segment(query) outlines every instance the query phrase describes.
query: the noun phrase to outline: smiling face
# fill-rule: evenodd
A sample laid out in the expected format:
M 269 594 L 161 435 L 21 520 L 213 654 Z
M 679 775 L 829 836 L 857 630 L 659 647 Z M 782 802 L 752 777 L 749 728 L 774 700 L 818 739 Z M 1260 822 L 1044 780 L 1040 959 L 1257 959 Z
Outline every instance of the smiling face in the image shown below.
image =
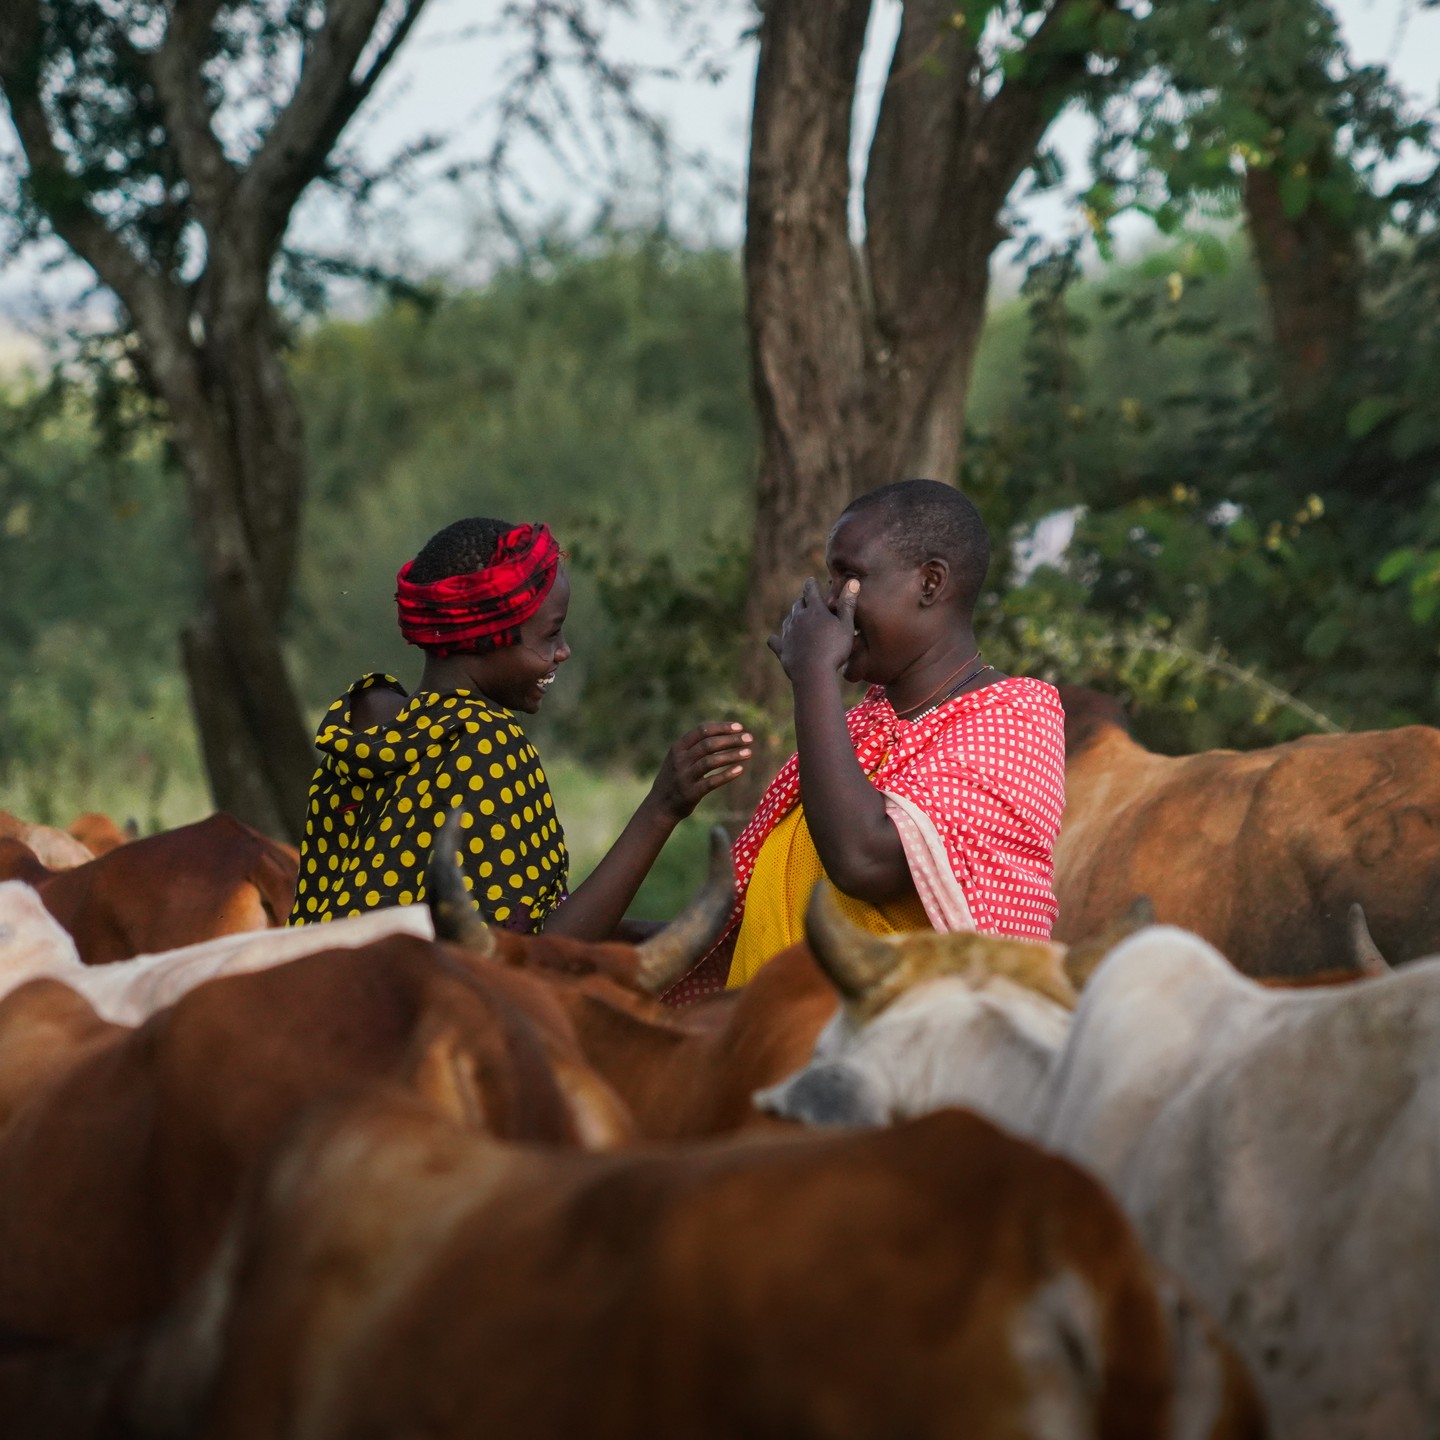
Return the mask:
M 847 681 L 889 685 L 921 656 L 932 639 L 933 621 L 931 606 L 923 598 L 924 568 L 904 562 L 884 536 L 884 517 L 875 511 L 861 511 L 841 518 L 831 533 L 825 552 L 830 585 L 826 601 L 834 611 L 845 583 L 852 578 L 860 582 L 855 614 L 856 635 L 844 671 Z
M 530 713 L 538 711 L 558 666 L 569 659 L 571 652 L 563 632 L 570 596 L 570 584 L 564 570 L 559 570 L 549 592 L 537 611 L 521 625 L 519 640 L 514 644 L 472 658 L 469 669 L 474 682 L 486 697 L 512 710 Z

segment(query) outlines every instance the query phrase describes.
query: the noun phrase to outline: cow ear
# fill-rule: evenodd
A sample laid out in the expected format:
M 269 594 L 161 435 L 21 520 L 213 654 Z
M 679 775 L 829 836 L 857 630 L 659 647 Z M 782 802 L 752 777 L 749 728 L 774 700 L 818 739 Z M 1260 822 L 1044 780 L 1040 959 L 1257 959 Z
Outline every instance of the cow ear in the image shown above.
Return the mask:
M 813 1064 L 774 1086 L 755 1092 L 753 1102 L 760 1111 L 817 1127 L 880 1127 L 890 1122 L 890 1108 L 876 1083 L 862 1070 L 850 1063 L 841 1061 Z
M 592 1151 L 606 1151 L 621 1148 L 634 1142 L 638 1137 L 637 1127 L 629 1110 L 610 1086 L 588 1067 L 565 1061 L 554 1061 L 553 1066 L 557 1082 L 571 1116 L 581 1148 Z
M 473 1056 L 454 1029 L 447 1027 L 426 1044 L 414 1068 L 411 1082 L 417 1094 L 441 1114 L 470 1130 L 478 1132 L 487 1130 L 485 1107 Z

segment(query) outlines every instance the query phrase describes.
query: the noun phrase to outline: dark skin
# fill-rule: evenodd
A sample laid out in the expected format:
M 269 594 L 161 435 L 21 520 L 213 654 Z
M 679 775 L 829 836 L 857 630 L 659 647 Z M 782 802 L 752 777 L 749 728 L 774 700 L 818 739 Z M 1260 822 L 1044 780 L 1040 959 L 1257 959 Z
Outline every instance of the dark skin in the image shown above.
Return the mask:
M 592 940 L 609 939 L 622 929 L 625 912 L 674 829 L 707 794 L 739 778 L 751 756 L 753 738 L 736 722 L 706 722 L 687 733 L 671 747 L 645 799 L 597 867 L 546 920 L 545 932 Z M 419 686 L 419 691 L 476 692 L 498 706 L 525 713 L 537 713 L 557 670 L 572 654 L 563 634 L 571 588 L 563 569 L 537 612 L 521 625 L 518 643 L 482 654 L 427 655 Z M 363 730 L 392 722 L 407 700 L 396 691 L 376 687 L 363 693 L 352 705 L 351 724 Z M 626 921 L 625 932 L 649 928 Z
M 948 561 L 934 557 L 917 566 L 905 563 L 884 538 L 884 519 L 878 511 L 863 511 L 841 518 L 827 541 L 828 591 L 809 578 L 777 635 L 769 640 L 793 686 L 802 800 L 807 824 L 827 875 L 843 893 L 875 905 L 911 896 L 915 890 L 899 835 L 885 811 L 884 800 L 857 761 L 846 727 L 844 681 L 881 685 L 900 718 L 947 694 L 977 656 L 970 605 L 959 593 Z M 989 667 L 954 692 L 962 695 L 1007 678 Z

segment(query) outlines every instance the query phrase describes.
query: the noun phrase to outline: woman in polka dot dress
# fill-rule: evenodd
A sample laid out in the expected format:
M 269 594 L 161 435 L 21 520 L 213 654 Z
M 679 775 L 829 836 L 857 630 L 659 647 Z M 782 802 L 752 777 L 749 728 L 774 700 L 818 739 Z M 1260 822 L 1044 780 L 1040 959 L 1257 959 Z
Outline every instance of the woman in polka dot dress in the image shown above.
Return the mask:
M 401 633 L 427 652 L 423 672 L 413 694 L 388 674 L 366 674 L 329 707 L 315 740 L 322 757 L 309 792 L 292 925 L 321 922 L 387 905 L 423 902 L 425 864 L 449 810 L 460 811 L 464 881 L 487 920 L 525 932 L 542 929 L 594 940 L 612 935 L 667 838 L 704 795 L 740 776 L 750 756 L 751 737 L 736 723 L 714 722 L 699 726 L 672 746 L 648 795 L 607 855 L 574 894 L 568 893 L 568 853 L 543 766 L 516 715 L 536 712 L 569 651 L 563 632 L 570 586 L 548 527 L 477 518 L 459 521 L 436 534 L 397 578 Z
M 727 930 L 710 954 L 665 997 L 676 1004 L 748 980 L 776 953 L 803 935 L 805 908 L 816 880 L 828 877 L 848 918 L 873 933 L 932 928 L 1047 939 L 1057 911 L 1053 888 L 1053 851 L 1064 803 L 1063 711 L 1055 688 L 1036 679 L 1007 677 L 982 661 L 973 632 L 974 607 L 988 568 L 990 543 L 975 507 L 951 485 L 913 479 L 870 491 L 846 508 L 827 543 L 828 595 L 809 579 L 772 645 L 793 685 L 797 750 L 773 781 L 734 849 L 739 898 Z M 869 683 L 863 702 L 846 711 L 844 681 Z

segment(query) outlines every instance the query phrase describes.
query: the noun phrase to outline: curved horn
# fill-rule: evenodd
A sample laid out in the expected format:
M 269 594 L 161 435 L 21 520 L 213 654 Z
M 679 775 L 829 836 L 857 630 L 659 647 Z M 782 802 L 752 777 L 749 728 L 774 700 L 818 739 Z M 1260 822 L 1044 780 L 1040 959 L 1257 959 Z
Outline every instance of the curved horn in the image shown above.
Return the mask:
M 899 965 L 902 954 L 899 948 L 858 927 L 842 913 L 827 881 L 821 880 L 814 886 L 807 907 L 805 921 L 806 939 L 822 970 L 842 996 L 851 1001 L 861 1001 Z
M 1352 960 L 1355 968 L 1365 975 L 1376 976 L 1389 973 L 1392 968 L 1372 938 L 1363 906 L 1357 902 L 1350 906 L 1348 914 L 1348 933 Z
M 479 914 L 477 906 L 465 886 L 458 853 L 463 834 L 459 809 L 453 809 L 443 825 L 431 851 L 425 872 L 426 899 L 438 939 L 456 943 L 481 956 L 491 956 L 495 949 L 495 937 Z
M 636 946 L 639 962 L 636 974 L 636 985 L 647 994 L 657 995 L 678 981 L 713 944 L 721 932 L 734 904 L 734 875 L 730 839 L 721 826 L 711 828 L 708 876 L 703 887 L 680 914 L 666 927 Z

